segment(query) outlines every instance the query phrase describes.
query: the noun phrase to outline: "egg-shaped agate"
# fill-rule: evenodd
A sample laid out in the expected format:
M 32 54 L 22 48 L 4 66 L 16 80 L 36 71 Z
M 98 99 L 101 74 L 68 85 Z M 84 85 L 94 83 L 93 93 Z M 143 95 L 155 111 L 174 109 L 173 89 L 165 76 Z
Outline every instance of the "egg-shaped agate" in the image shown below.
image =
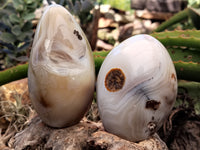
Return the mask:
M 172 61 L 165 47 L 156 39 L 149 35 L 141 34 L 129 38 L 118 45 L 107 55 L 100 69 L 97 81 L 97 101 L 100 114 L 105 130 L 120 137 L 134 142 L 146 139 L 156 132 L 161 126 L 170 113 L 176 98 L 177 92 L 177 79 L 175 69 Z
M 30 96 L 33 105 L 43 122 L 52 127 L 64 127 L 74 125 L 80 121 L 91 104 L 93 97 L 95 82 L 95 76 L 94 63 L 91 49 L 86 37 L 78 24 L 70 13 L 62 6 L 55 4 L 47 7 L 40 20 L 36 30 L 30 57 L 28 75 L 28 81 Z

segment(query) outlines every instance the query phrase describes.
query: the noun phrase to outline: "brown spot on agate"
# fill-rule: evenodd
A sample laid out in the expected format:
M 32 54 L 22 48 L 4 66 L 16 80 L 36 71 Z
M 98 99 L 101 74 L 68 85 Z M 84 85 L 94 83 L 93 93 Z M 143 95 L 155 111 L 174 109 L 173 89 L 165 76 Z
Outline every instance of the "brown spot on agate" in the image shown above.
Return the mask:
M 45 100 L 46 99 L 42 96 L 41 95 L 39 101 L 42 106 L 46 108 L 49 107 L 51 107 L 51 104 L 47 102 L 49 101 Z
M 75 31 L 73 32 L 77 37 L 79 40 L 82 40 L 82 37 L 77 30 L 73 30 Z
M 160 102 L 153 100 L 148 100 L 146 103 L 146 108 L 148 109 L 157 110 L 159 108 Z
M 110 70 L 107 74 L 105 78 L 105 86 L 107 90 L 111 92 L 115 92 L 123 88 L 125 81 L 125 76 L 122 70 L 118 68 L 114 68 Z
M 82 40 L 82 36 L 78 35 L 78 39 L 81 40 Z
M 151 134 L 152 134 L 156 131 L 157 127 L 157 123 L 155 122 L 149 122 L 147 126 Z
M 172 73 L 171 76 L 171 78 L 175 80 L 176 82 L 176 77 L 174 73 Z

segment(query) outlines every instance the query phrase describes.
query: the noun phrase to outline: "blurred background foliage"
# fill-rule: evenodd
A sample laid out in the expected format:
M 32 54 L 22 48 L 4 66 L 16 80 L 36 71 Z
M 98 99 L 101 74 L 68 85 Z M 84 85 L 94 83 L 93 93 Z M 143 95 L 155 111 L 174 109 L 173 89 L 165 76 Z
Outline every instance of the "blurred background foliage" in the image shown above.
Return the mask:
M 22 63 L 27 62 L 31 44 L 33 39 L 33 35 L 35 28 L 32 23 L 35 18 L 35 14 L 34 13 L 36 9 L 43 6 L 43 0 L 1 0 L 0 3 L 0 70 L 1 70 L 17 65 L 18 63 Z M 57 0 L 51 1 L 53 0 L 46 0 L 50 4 L 54 2 L 58 4 L 62 5 L 69 9 L 70 12 L 79 18 L 81 27 L 83 28 L 88 26 L 88 23 L 92 22 L 93 17 L 92 10 L 96 5 L 107 4 L 111 5 L 112 8 L 122 11 L 129 11 L 131 10 L 130 6 L 131 0 Z M 167 29 L 172 30 L 178 27 L 182 29 L 191 29 L 195 27 L 199 29 L 200 4 L 200 0 L 188 0 L 188 7 L 190 7 L 189 11 L 189 19 L 183 20 L 176 24 L 172 25 Z
M 94 7 L 97 3 L 96 4 L 96 0 L 54 0 L 55 3 L 56 1 L 56 3 L 66 7 L 71 13 L 79 17 L 80 21 L 81 26 L 82 25 L 92 21 L 92 13 L 90 12 Z M 50 4 L 53 2 L 50 0 L 48 0 L 48 3 Z
M 18 64 L 25 63 L 28 61 L 29 54 L 33 38 L 34 31 L 36 26 L 33 25 L 33 21 L 35 18 L 35 9 L 43 7 L 43 0 L 1 0 L 0 3 L 0 71 L 10 67 L 15 66 Z M 113 8 L 117 10 L 124 11 L 131 11 L 131 0 L 53 0 L 47 0 L 48 4 L 55 3 L 65 6 L 70 12 L 79 18 L 80 24 L 84 31 L 93 20 L 93 15 L 92 11 L 94 7 L 103 4 L 109 4 Z M 169 26 L 164 29 L 172 30 L 177 29 L 200 29 L 200 23 L 199 25 L 200 15 L 200 0 L 188 0 L 188 9 L 185 17 L 181 20 Z
M 35 14 L 34 13 L 36 9 L 37 8 L 41 6 L 42 2 L 42 0 L 1 0 L 0 3 L 0 55 L 0 59 L 3 60 L 4 67 L 7 68 L 13 66 L 14 66 L 19 62 L 27 62 L 28 58 L 27 53 L 28 48 L 29 48 L 33 38 L 32 39 L 33 31 L 33 25 L 31 21 L 35 18 Z
M 200 0 L 188 0 L 188 6 L 192 6 L 196 8 L 199 8 L 200 4 Z
M 130 5 L 131 1 L 132 0 L 98 0 L 99 4 L 108 4 L 112 6 L 110 7 L 117 9 L 125 11 L 130 11 L 131 9 Z

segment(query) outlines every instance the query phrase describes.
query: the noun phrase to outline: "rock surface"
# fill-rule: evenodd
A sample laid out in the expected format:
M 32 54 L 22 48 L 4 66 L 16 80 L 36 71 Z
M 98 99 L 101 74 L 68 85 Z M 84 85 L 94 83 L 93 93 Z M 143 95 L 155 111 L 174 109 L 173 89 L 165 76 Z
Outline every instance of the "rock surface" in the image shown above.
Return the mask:
M 43 124 L 39 117 L 37 117 L 35 111 L 32 109 L 28 94 L 27 78 L 4 85 L 0 87 L 0 125 L 0 150 L 23 149 L 29 150 L 42 149 L 68 149 L 77 150 L 81 149 L 90 150 L 95 149 L 100 150 L 104 149 L 113 150 L 125 149 L 146 150 L 158 150 L 167 149 L 166 143 L 170 150 L 182 149 L 184 150 L 191 149 L 198 150 L 200 143 L 200 116 L 195 114 L 192 110 L 182 107 L 173 109 L 167 121 L 159 131 L 159 135 L 162 140 L 156 135 L 155 135 L 150 139 L 137 143 L 129 142 L 109 133 L 105 132 L 99 118 L 97 104 L 93 103 L 90 109 L 85 116 L 87 116 L 78 124 L 71 127 L 60 129 L 53 129 Z M 87 119 L 92 120 L 93 121 L 88 121 Z M 21 105 L 19 102 L 21 100 Z
M 42 122 L 38 116 L 35 116 L 32 120 L 27 128 L 20 132 L 15 135 L 14 150 L 29 149 L 33 150 L 38 149 L 47 149 L 62 150 L 66 149 L 75 150 L 83 150 L 81 149 L 89 150 L 93 149 L 102 150 L 130 150 L 128 149 L 135 150 L 166 150 L 168 149 L 165 143 L 160 139 L 158 135 L 153 135 L 150 139 L 137 143 L 130 142 L 126 140 L 120 138 L 104 131 L 102 124 L 100 122 L 96 123 L 96 122 L 89 121 L 84 117 L 79 124 L 67 128 L 57 129 L 51 128 L 47 126 Z

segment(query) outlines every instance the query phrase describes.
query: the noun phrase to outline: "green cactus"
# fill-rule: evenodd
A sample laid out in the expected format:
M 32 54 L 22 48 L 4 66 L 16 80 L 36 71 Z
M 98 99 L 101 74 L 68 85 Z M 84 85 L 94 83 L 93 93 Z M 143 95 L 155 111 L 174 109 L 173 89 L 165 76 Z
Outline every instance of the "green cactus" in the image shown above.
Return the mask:
M 200 50 L 200 30 L 176 30 L 172 31 L 156 32 L 150 34 L 157 39 L 165 46 L 178 46 L 192 48 L 197 48 L 195 49 Z
M 184 20 L 188 19 L 188 8 L 187 8 L 182 11 L 180 11 L 180 12 L 176 14 L 168 20 L 162 23 L 155 31 L 155 32 L 159 32 L 163 31 L 169 27 Z
M 152 33 L 151 35 L 158 39 L 160 42 L 166 46 L 169 53 L 174 63 L 176 70 L 178 79 L 182 79 L 190 81 L 195 81 L 200 82 L 200 75 L 199 77 L 200 71 L 200 37 L 199 39 L 200 31 L 198 30 L 182 30 L 180 31 L 176 30 L 174 31 L 167 31 L 159 33 Z M 0 72 L 0 85 L 7 83 L 11 81 L 26 77 L 27 76 L 27 72 L 28 66 L 27 64 L 23 65 L 17 66 L 16 67 L 3 71 Z M 93 53 L 95 64 L 96 75 L 98 75 L 99 70 L 105 58 L 108 54 L 111 51 L 95 51 Z M 20 73 L 21 70 L 24 70 L 21 72 L 21 76 Z
M 177 13 L 169 19 L 163 22 L 155 31 L 155 32 L 159 32 L 164 31 L 164 30 L 169 28 L 178 23 L 183 22 L 188 22 L 190 25 L 190 19 L 192 22 L 192 26 L 190 27 L 189 25 L 189 28 L 194 28 L 194 27 L 199 30 L 200 28 L 199 20 L 200 18 L 200 6 L 199 1 L 194 1 L 194 2 L 189 4 L 188 7 L 181 11 Z
M 2 85 L 8 83 L 12 81 L 18 80 L 24 78 L 28 77 L 27 76 L 28 68 L 28 64 L 24 64 L 22 65 L 18 65 L 14 67 L 7 69 L 3 71 L 0 71 L 0 85 Z
M 179 79 L 183 79 L 193 81 L 200 81 L 200 76 L 199 78 L 200 70 L 200 30 L 176 30 L 172 31 L 157 32 L 150 34 L 153 36 L 157 39 L 165 46 L 166 46 L 171 57 L 174 62 L 178 78 Z

